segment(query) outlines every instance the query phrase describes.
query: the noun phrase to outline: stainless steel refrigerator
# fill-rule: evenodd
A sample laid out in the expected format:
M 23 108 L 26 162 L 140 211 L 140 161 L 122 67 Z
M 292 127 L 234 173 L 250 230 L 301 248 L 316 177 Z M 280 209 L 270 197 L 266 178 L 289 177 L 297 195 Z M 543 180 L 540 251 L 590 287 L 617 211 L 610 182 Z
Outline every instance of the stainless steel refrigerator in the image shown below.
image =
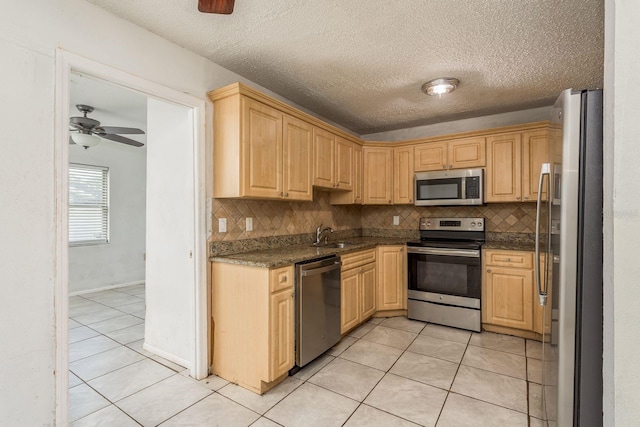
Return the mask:
M 563 92 L 552 109 L 550 163 L 543 164 L 540 176 L 537 209 L 536 240 L 536 283 L 544 320 L 549 319 L 540 348 L 542 357 L 542 385 L 530 387 L 531 413 L 549 421 L 549 426 L 602 426 L 602 376 L 603 330 L 602 326 L 603 240 L 602 98 L 602 91 L 575 91 L 568 89 Z

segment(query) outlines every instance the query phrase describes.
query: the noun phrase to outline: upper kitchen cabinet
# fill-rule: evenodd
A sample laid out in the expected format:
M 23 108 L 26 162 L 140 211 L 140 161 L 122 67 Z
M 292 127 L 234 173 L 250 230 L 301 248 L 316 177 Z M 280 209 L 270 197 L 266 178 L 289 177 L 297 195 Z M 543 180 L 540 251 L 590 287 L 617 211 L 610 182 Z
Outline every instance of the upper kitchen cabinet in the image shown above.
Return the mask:
M 430 171 L 448 169 L 455 169 L 484 167 L 486 163 L 486 143 L 484 137 L 473 137 L 440 142 L 434 142 L 419 144 L 414 147 L 414 166 L 415 172 Z
M 353 143 L 353 150 L 352 173 L 353 182 L 352 191 L 341 191 L 331 192 L 330 197 L 330 203 L 335 205 L 346 204 L 363 204 L 363 149 L 361 145 Z
M 412 204 L 414 195 L 414 151 L 412 146 L 407 147 L 400 147 L 394 148 L 393 181 L 393 204 Z
M 318 128 L 314 128 L 313 185 L 322 188 L 351 191 L 353 187 L 353 143 L 345 139 L 323 129 Z
M 500 134 L 487 137 L 487 163 L 485 184 L 486 188 L 486 202 L 534 202 L 537 198 L 539 176 L 542 163 L 549 162 L 549 130 L 545 127 L 519 132 Z M 543 198 L 547 196 L 543 194 Z
M 214 102 L 214 196 L 221 198 L 242 198 L 296 200 L 312 200 L 312 185 L 339 190 L 350 191 L 354 189 L 354 137 L 310 115 L 239 83 L 234 84 L 209 92 L 209 98 Z
M 363 204 L 383 204 L 387 205 L 392 204 L 393 200 L 392 194 L 393 180 L 393 147 L 365 146 L 363 150 L 364 176 L 363 180 L 364 192 L 364 197 Z

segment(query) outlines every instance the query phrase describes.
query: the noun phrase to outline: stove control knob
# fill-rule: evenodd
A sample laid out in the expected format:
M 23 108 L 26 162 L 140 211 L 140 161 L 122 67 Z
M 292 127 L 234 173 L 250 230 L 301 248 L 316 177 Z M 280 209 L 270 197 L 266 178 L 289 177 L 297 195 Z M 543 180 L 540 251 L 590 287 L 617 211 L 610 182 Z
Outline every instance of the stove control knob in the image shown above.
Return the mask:
M 476 222 L 471 222 L 470 226 L 471 224 L 471 227 L 475 227 L 476 226 Z

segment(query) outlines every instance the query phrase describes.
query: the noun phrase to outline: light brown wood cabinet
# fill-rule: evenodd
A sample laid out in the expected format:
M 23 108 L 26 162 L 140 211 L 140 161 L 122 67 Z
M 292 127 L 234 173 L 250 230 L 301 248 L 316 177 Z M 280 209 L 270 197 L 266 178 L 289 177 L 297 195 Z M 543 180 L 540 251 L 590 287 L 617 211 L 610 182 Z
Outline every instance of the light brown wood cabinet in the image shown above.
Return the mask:
M 393 148 L 389 147 L 370 147 L 364 146 L 363 150 L 364 176 L 363 181 L 364 193 L 363 204 L 368 205 L 383 204 L 387 205 L 392 204 L 393 200 L 392 187 L 393 189 Z
M 536 334 L 542 334 L 544 320 L 546 332 L 550 332 L 550 298 L 543 318 L 543 311 L 538 302 L 533 265 L 535 253 L 527 251 L 485 250 L 483 259 L 484 271 L 482 293 L 482 320 L 484 329 L 509 333 L 529 338 L 539 338 Z
M 393 182 L 393 204 L 412 204 L 414 196 L 414 159 L 413 161 L 414 151 L 412 147 L 399 147 L 394 149 Z
M 486 202 L 533 202 L 537 200 L 538 183 L 539 175 L 542 164 L 549 161 L 549 133 L 547 128 L 522 132 L 501 134 L 487 137 L 487 163 L 485 184 L 486 188 Z
M 350 253 L 341 256 L 342 265 L 341 272 L 341 333 L 344 334 L 362 323 L 372 316 L 376 311 L 376 249 L 372 249 Z
M 406 248 L 404 245 L 389 245 L 387 246 L 378 246 L 377 251 L 378 279 L 377 294 L 377 311 L 398 310 L 407 310 L 407 294 L 406 271 L 407 267 Z
M 330 193 L 330 203 L 335 205 L 350 204 L 362 204 L 363 184 L 362 186 L 363 176 L 363 154 L 362 146 L 357 144 L 353 144 L 353 151 L 352 174 L 353 183 L 351 191 L 336 191 Z
M 252 98 L 236 93 L 235 95 L 222 98 L 214 101 L 215 114 L 214 119 L 214 196 L 222 198 L 253 198 L 307 200 L 312 200 L 311 176 L 312 144 L 313 126 Z
M 353 189 L 353 143 L 326 130 L 314 127 L 314 136 L 313 181 L 313 185 L 322 188 L 350 191 Z
M 285 379 L 294 362 L 294 302 L 293 297 L 294 269 L 293 265 L 275 269 L 262 268 L 214 262 L 211 269 L 212 287 L 211 298 L 213 336 L 213 373 L 229 381 L 261 394 Z
M 486 162 L 486 143 L 484 137 L 473 137 L 441 142 L 424 143 L 414 147 L 414 170 L 417 172 L 452 169 L 485 167 Z

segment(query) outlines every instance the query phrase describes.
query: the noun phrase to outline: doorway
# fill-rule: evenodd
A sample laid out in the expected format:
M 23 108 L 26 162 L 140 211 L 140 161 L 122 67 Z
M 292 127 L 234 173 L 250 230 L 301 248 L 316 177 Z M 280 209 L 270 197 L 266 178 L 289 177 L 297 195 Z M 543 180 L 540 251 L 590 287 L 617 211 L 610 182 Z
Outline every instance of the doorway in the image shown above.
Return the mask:
M 145 274 L 147 307 L 145 330 L 144 350 L 188 368 L 190 376 L 200 379 L 207 376 L 206 262 L 204 129 L 205 105 L 204 101 L 60 50 L 57 52 L 56 83 L 56 180 L 57 270 L 55 290 L 56 308 L 56 368 L 57 424 L 64 425 L 68 420 L 69 306 L 69 265 L 70 261 L 68 217 L 69 213 L 69 111 L 72 77 L 78 73 L 128 91 L 132 91 L 147 98 L 147 107 L 156 110 L 155 130 L 148 129 L 149 139 L 153 133 L 157 142 L 147 157 L 146 234 L 146 269 Z M 134 296 L 140 290 L 130 283 L 129 293 Z M 172 302 L 168 311 L 164 301 Z M 176 330 L 182 331 L 176 340 Z M 183 209 L 169 209 L 175 205 Z

